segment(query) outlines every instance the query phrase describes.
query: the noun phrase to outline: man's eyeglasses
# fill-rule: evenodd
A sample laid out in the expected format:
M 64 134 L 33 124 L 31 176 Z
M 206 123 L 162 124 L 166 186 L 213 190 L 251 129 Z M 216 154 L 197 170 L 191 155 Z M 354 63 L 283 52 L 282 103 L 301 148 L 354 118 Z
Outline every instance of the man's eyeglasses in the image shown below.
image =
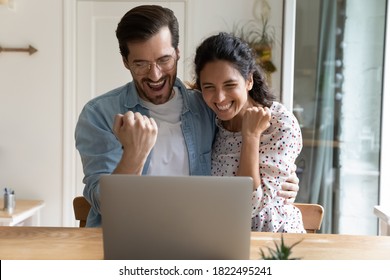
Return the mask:
M 163 71 L 169 71 L 173 69 L 175 65 L 176 59 L 171 55 L 167 56 L 166 56 L 159 58 L 156 62 L 142 61 L 136 62 L 132 64 L 131 65 L 130 67 L 133 71 L 135 75 L 144 75 L 148 74 L 153 64 L 162 72 Z

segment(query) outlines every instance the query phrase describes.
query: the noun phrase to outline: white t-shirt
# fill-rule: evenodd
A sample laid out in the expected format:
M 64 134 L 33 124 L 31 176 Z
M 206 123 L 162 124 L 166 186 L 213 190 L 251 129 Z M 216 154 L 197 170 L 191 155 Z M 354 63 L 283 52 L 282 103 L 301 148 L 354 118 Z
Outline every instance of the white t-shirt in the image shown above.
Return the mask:
M 150 117 L 154 118 L 158 127 L 158 133 L 156 143 L 152 151 L 151 160 L 147 175 L 173 175 L 177 176 L 184 175 L 189 175 L 189 166 L 188 153 L 181 127 L 181 114 L 183 106 L 183 100 L 181 95 L 175 87 L 175 95 L 167 102 L 163 104 L 157 105 L 141 99 L 141 104 L 150 110 Z

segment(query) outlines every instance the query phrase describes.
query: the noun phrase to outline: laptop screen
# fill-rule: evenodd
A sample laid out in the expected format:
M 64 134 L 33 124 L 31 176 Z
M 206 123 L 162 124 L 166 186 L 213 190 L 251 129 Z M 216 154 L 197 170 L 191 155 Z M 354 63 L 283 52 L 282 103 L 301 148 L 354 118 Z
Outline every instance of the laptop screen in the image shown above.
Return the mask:
M 247 177 L 182 176 L 178 177 L 169 176 L 102 175 L 100 182 L 102 222 L 103 231 L 104 253 L 105 259 L 229 259 L 249 259 L 251 222 L 251 200 L 253 184 L 251 178 Z

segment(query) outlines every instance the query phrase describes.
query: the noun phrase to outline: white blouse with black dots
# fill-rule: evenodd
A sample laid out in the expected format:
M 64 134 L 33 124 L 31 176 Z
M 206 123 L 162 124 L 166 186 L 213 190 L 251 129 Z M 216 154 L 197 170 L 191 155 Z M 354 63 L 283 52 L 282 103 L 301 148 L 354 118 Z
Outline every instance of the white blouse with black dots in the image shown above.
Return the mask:
M 257 190 L 253 192 L 252 201 L 252 231 L 278 232 L 305 233 L 300 210 L 294 206 L 284 204 L 284 199 L 277 196 L 277 191 L 281 189 L 281 183 L 287 180 L 292 167 L 302 148 L 302 139 L 300 127 L 297 120 L 294 115 L 281 104 L 274 101 L 271 107 L 271 117 L 270 126 L 261 136 L 259 151 L 259 168 L 261 184 Z M 239 165 L 242 137 L 240 132 L 230 132 L 223 128 L 220 120 L 217 117 L 216 122 L 219 128 L 213 148 L 212 159 L 212 175 L 217 176 L 236 176 Z

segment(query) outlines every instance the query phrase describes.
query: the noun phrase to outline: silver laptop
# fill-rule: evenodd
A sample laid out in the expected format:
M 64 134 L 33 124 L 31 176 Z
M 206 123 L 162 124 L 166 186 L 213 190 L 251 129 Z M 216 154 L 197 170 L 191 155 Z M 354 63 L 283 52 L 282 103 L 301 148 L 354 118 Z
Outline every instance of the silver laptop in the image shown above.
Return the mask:
M 249 259 L 250 244 L 252 179 L 248 177 L 180 176 L 182 177 L 162 176 L 103 175 L 100 180 L 101 206 L 104 253 L 104 259 L 136 259 L 140 260 L 153 259 L 187 260 L 206 259 Z

